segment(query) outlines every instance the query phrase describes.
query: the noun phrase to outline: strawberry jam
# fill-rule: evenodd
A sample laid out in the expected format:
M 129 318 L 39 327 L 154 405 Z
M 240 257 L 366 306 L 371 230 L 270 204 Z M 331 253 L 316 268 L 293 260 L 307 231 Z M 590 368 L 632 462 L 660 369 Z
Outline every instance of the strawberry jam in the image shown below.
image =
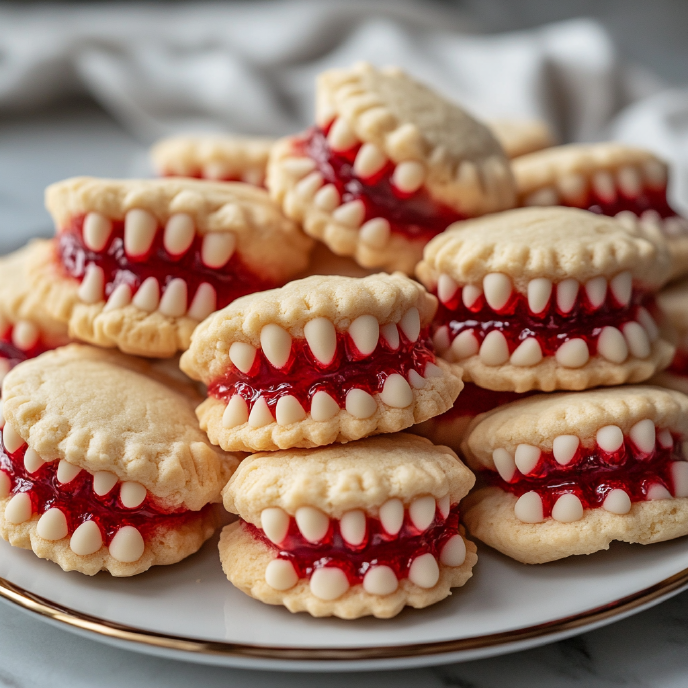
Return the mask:
M 119 491 L 117 483 L 105 496 L 98 496 L 93 489 L 93 476 L 84 469 L 69 483 L 61 484 L 56 477 L 59 461 L 47 462 L 33 473 L 29 474 L 24 465 L 24 456 L 27 449 L 26 444 L 10 455 L 0 442 L 0 469 L 9 476 L 11 484 L 10 496 L 24 492 L 30 495 L 33 513 L 40 515 L 54 507 L 60 508 L 67 520 L 69 535 L 86 520 L 93 520 L 98 524 L 105 545 L 109 545 L 116 532 L 123 526 L 132 526 L 138 529 L 145 540 L 154 535 L 157 529 L 163 527 L 171 529 L 180 527 L 187 521 L 200 513 L 188 511 L 166 512 L 154 503 L 149 492 L 140 506 L 132 509 L 124 507 L 119 498 Z M 210 504 L 203 509 L 210 509 Z
M 467 218 L 455 210 L 433 199 L 424 186 L 411 194 L 400 191 L 392 182 L 394 164 L 389 162 L 371 177 L 361 178 L 354 173 L 353 165 L 361 143 L 344 152 L 336 152 L 331 149 L 326 139 L 329 127 L 323 129 L 313 127 L 295 142 L 295 154 L 310 157 L 315 163 L 326 184 L 333 184 L 338 190 L 342 203 L 358 200 L 362 201 L 366 209 L 364 222 L 376 218 L 386 219 L 390 224 L 391 231 L 409 239 L 427 241 L 443 231 L 452 223 Z
M 579 204 L 571 205 L 599 214 L 612 217 L 623 211 L 630 211 L 639 217 L 644 211 L 651 210 L 657 212 L 662 219 L 678 216 L 668 203 L 666 186 L 660 188 L 643 188 L 637 196 L 626 196 L 617 189 L 617 194 L 613 200 L 603 199 L 596 194 L 593 190 L 589 190 L 584 201 Z M 559 205 L 570 205 L 561 201 Z
M 675 494 L 671 470 L 671 463 L 682 459 L 679 442 L 675 436 L 672 448 L 662 448 L 657 442 L 654 451 L 649 455 L 639 451 L 627 437 L 617 452 L 607 453 L 596 445 L 590 449 L 579 446 L 578 451 L 570 463 L 564 466 L 557 463 L 551 453 L 542 452 L 537 466 L 525 477 L 517 471 L 511 481 L 507 483 L 494 471 L 484 471 L 483 475 L 488 483 L 495 485 L 519 497 L 529 491 L 536 491 L 542 498 L 544 517 L 550 516 L 556 500 L 564 494 L 571 493 L 577 495 L 585 509 L 601 507 L 608 493 L 614 489 L 622 489 L 628 494 L 632 502 L 646 501 L 649 487 L 658 484 Z
M 12 343 L 12 327 L 10 327 L 0 335 L 0 361 L 7 361 L 7 367 L 0 362 L 0 371 L 5 372 L 20 363 L 28 359 L 33 358 L 47 351 L 49 347 L 46 347 L 39 338 L 36 344 L 29 349 L 25 350 L 19 348 Z
M 305 339 L 293 339 L 290 359 L 283 368 L 275 369 L 266 359 L 262 350 L 258 350 L 251 370 L 246 374 L 233 367 L 220 379 L 210 384 L 208 394 L 227 403 L 236 393 L 245 399 L 250 409 L 255 401 L 262 396 L 273 412 L 279 398 L 286 395 L 294 395 L 305 411 L 309 412 L 312 397 L 319 391 L 325 391 L 344 409 L 346 394 L 353 388 L 363 389 L 371 394 L 380 393 L 389 374 L 397 373 L 406 378 L 412 369 L 423 376 L 426 364 L 436 361 L 426 327 L 415 342 L 410 342 L 400 330 L 400 346 L 394 351 L 381 336 L 374 352 L 366 357 L 361 355 L 348 334 L 338 332 L 336 353 L 331 363 L 325 366 L 314 357 Z
M 684 349 L 678 348 L 669 368 L 670 371 L 676 374 L 683 376 L 688 377 L 688 352 Z
M 102 251 L 96 252 L 85 246 L 82 232 L 84 217 L 77 217 L 57 236 L 57 247 L 58 257 L 66 274 L 79 280 L 83 279 L 87 265 L 92 263 L 102 268 L 105 275 L 105 299 L 121 284 L 129 284 L 133 295 L 145 279 L 155 276 L 162 291 L 173 278 L 181 278 L 186 282 L 190 304 L 200 284 L 206 282 L 214 287 L 217 297 L 216 309 L 222 309 L 238 297 L 279 286 L 261 278 L 248 269 L 235 252 L 224 267 L 217 269 L 207 267 L 201 260 L 202 237 L 197 234 L 190 248 L 182 256 L 173 256 L 166 251 L 163 245 L 163 231 L 158 229 L 148 254 L 134 258 L 127 255 L 124 248 L 124 220 L 112 221 L 113 229 L 107 244 Z
M 278 558 L 291 561 L 299 577 L 309 579 L 316 569 L 332 566 L 339 568 L 346 574 L 350 585 L 361 584 L 368 569 L 376 565 L 385 565 L 391 567 L 398 579 L 406 578 L 411 564 L 416 557 L 429 552 L 438 560 L 443 546 L 448 539 L 459 532 L 459 514 L 458 505 L 454 505 L 445 521 L 437 508 L 432 524 L 422 533 L 412 525 L 407 512 L 401 530 L 394 536 L 387 533 L 378 519 L 368 516 L 366 520 L 366 535 L 364 541 L 356 546 L 347 543 L 341 534 L 338 521 L 331 519 L 329 531 L 323 540 L 317 543 L 310 543 L 300 534 L 294 518 L 290 518 L 289 528 L 284 541 L 277 545 L 268 540 L 262 530 L 244 521 L 242 525 L 256 538 L 278 553 Z

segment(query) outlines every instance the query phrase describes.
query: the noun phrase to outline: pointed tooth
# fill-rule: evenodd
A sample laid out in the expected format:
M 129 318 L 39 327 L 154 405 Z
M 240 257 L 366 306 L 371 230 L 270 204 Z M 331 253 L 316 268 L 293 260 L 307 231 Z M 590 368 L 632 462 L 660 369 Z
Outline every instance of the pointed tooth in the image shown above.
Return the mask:
M 644 328 L 638 322 L 628 322 L 623 325 L 622 329 L 629 351 L 633 357 L 643 359 L 649 357 L 651 350 L 650 342 L 647 334 Z
M 639 219 L 637 215 L 633 212 L 629 210 L 622 210 L 614 216 L 617 221 L 625 228 L 629 230 L 633 231 L 637 229 L 639 224 Z
M 424 183 L 426 174 L 424 165 L 416 161 L 405 161 L 396 165 L 392 177 L 392 182 L 395 187 L 402 192 L 410 194 L 416 192 Z
M 334 152 L 346 152 L 358 144 L 359 140 L 347 122 L 342 117 L 338 117 L 332 124 L 327 136 L 327 141 Z
M 514 458 L 505 448 L 497 448 L 492 452 L 492 456 L 495 467 L 501 478 L 506 482 L 510 482 L 514 476 L 516 471 L 516 466 Z
M 332 322 L 328 318 L 320 317 L 307 322 L 304 328 L 304 335 L 310 349 L 316 359 L 323 365 L 329 365 L 332 361 L 335 355 L 337 347 L 337 337 L 335 328 Z
M 613 278 L 609 284 L 612 294 L 619 305 L 626 306 L 630 301 L 632 294 L 632 274 L 628 271 L 624 271 Z
M 3 429 L 3 434 L 2 438 L 5 449 L 9 454 L 12 454 L 22 447 L 25 443 L 21 437 L 9 423 L 6 423 Z
M 455 534 L 446 541 L 442 548 L 440 555 L 440 562 L 445 566 L 456 567 L 460 566 L 465 562 L 466 554 L 466 545 L 461 535 Z
M 413 369 L 411 369 L 408 374 L 408 381 L 412 388 L 417 389 L 423 389 L 427 386 L 427 382 L 418 372 Z
M 557 187 L 562 197 L 569 203 L 580 203 L 583 199 L 585 195 L 587 187 L 586 179 L 583 175 L 574 173 L 565 175 L 557 180 Z
M 118 530 L 109 545 L 109 554 L 116 560 L 122 563 L 132 563 L 140 559 L 144 552 L 145 544 L 141 533 L 134 526 L 124 526 Z
M 673 487 L 674 497 L 681 498 L 688 497 L 688 462 L 684 461 L 674 461 L 670 465 Z
M 315 543 L 319 542 L 327 535 L 330 525 L 330 521 L 327 515 L 317 508 L 309 506 L 302 506 L 297 509 L 295 513 L 295 518 L 297 526 L 300 532 L 307 541 L 311 543 Z
M 536 468 L 540 460 L 541 455 L 541 451 L 538 447 L 526 444 L 520 444 L 516 447 L 514 459 L 516 466 L 523 475 L 528 475 Z
M 470 309 L 478 300 L 483 294 L 483 290 L 479 286 L 473 285 L 465 285 L 462 289 L 462 301 L 465 307 Z
M 366 573 L 363 579 L 362 586 L 366 593 L 373 595 L 385 596 L 394 593 L 398 588 L 398 580 L 393 569 L 386 565 L 373 565 Z
M 31 499 L 28 493 L 22 492 L 14 495 L 8 503 L 5 509 L 5 518 L 8 522 L 16 525 L 26 522 L 31 518 L 33 510 Z
M 341 204 L 341 198 L 339 192 L 333 184 L 327 184 L 318 190 L 314 197 L 313 202 L 317 207 L 327 212 L 331 212 Z
M 438 279 L 438 287 L 437 291 L 439 300 L 443 303 L 446 304 L 453 300 L 458 290 L 458 285 L 453 278 L 443 272 Z
M 465 330 L 455 337 L 451 344 L 451 350 L 453 355 L 457 361 L 465 359 L 477 354 L 480 349 L 480 344 L 473 330 Z
M 580 499 L 576 495 L 568 493 L 563 495 L 558 498 L 552 510 L 552 518 L 557 521 L 563 523 L 570 523 L 580 520 L 583 516 L 583 507 Z
M 261 527 L 267 538 L 273 543 L 278 545 L 283 542 L 287 534 L 290 523 L 290 519 L 287 513 L 281 507 L 269 507 L 262 510 L 261 515 Z
M 139 483 L 134 481 L 123 481 L 120 487 L 120 500 L 125 508 L 133 509 L 139 507 L 145 500 L 147 492 L 145 487 Z
M 164 315 L 176 318 L 181 317 L 187 312 L 187 284 L 182 278 L 173 278 L 167 285 L 160 301 L 158 310 Z
M 331 601 L 337 599 L 347 592 L 350 586 L 347 578 L 345 574 L 340 568 L 333 566 L 329 566 L 316 569 L 313 573 L 310 580 L 309 585 L 310 592 L 319 599 L 327 601 Z
M 118 478 L 114 473 L 107 471 L 98 471 L 93 476 L 93 489 L 96 495 L 101 496 L 107 495 L 114 487 L 118 483 Z
M 440 512 L 441 516 L 445 519 L 447 518 L 450 512 L 450 497 L 448 493 L 437 501 L 437 506 Z
M 435 518 L 436 506 L 436 501 L 430 494 L 417 498 L 412 501 L 409 507 L 409 516 L 412 523 L 417 530 L 424 532 L 431 525 Z
M 20 320 L 12 327 L 12 344 L 21 350 L 27 351 L 35 347 L 39 340 L 40 336 L 39 328 L 32 322 L 25 320 Z
M 674 441 L 670 431 L 668 428 L 664 428 L 658 433 L 657 438 L 661 447 L 665 449 L 669 449 L 673 448 Z
M 294 587 L 298 581 L 298 575 L 293 565 L 290 561 L 283 559 L 273 559 L 268 564 L 265 570 L 265 581 L 272 589 L 280 591 L 285 591 Z
M 487 303 L 493 310 L 498 311 L 506 306 L 512 294 L 512 284 L 510 279 L 507 275 L 500 273 L 490 273 L 483 278 L 483 289 Z
M 529 337 L 521 342 L 511 355 L 510 359 L 510 363 L 516 366 L 527 367 L 537 365 L 543 358 L 541 347 L 536 337 Z
M 324 181 L 322 176 L 319 172 L 314 171 L 302 179 L 296 184 L 295 189 L 296 194 L 303 200 L 310 200 L 315 194 L 319 188 L 323 185 Z
M 210 314 L 216 310 L 217 304 L 216 292 L 214 288 L 211 284 L 205 282 L 200 284 L 193 299 L 190 307 L 187 313 L 187 317 L 200 321 L 205 320 Z
M 667 167 L 662 161 L 655 159 L 649 159 L 643 163 L 642 168 L 643 176 L 648 186 L 655 188 L 660 188 L 665 186 L 667 182 Z
M 425 553 L 415 558 L 411 564 L 408 571 L 408 578 L 410 582 L 419 587 L 426 589 L 432 588 L 437 584 L 440 574 L 439 567 L 435 558 L 431 553 Z
M 42 514 L 37 523 L 37 533 L 41 538 L 51 541 L 58 541 L 68 536 L 68 526 L 66 516 L 59 508 L 53 507 Z
M 32 474 L 39 470 L 45 463 L 40 457 L 37 452 L 33 449 L 29 447 L 26 451 L 24 457 L 24 466 L 28 473 Z
M 125 216 L 124 237 L 124 246 L 126 254 L 131 257 L 143 257 L 150 251 L 157 229 L 157 219 L 149 212 L 142 209 L 132 209 L 127 212 Z
M 400 374 L 394 373 L 389 375 L 385 381 L 383 388 L 380 394 L 380 398 L 384 404 L 393 408 L 406 408 L 412 404 L 414 400 L 413 392 L 407 380 Z
M 275 416 L 277 424 L 281 426 L 285 426 L 302 421 L 306 418 L 306 413 L 298 400 L 293 395 L 286 395 L 279 398 L 275 408 Z
M 261 330 L 260 337 L 261 346 L 264 356 L 272 366 L 279 369 L 285 366 L 291 357 L 292 339 L 289 333 L 281 327 L 273 323 L 265 325 Z
M 231 429 L 242 425 L 248 422 L 249 416 L 248 404 L 241 395 L 235 394 L 230 399 L 223 413 L 222 426 L 227 429 Z
M 399 499 L 394 498 L 386 501 L 379 509 L 379 519 L 384 529 L 388 534 L 393 536 L 398 534 L 403 524 L 404 516 L 404 507 L 402 503 Z
M 599 429 L 596 434 L 596 441 L 598 446 L 605 452 L 612 453 L 620 449 L 624 441 L 622 430 L 618 426 L 612 425 L 608 425 Z
M 80 556 L 87 556 L 96 552 L 102 547 L 103 541 L 101 532 L 99 526 L 93 521 L 89 521 L 84 522 L 76 528 L 70 540 L 70 549 L 76 554 Z
M 529 281 L 527 295 L 529 308 L 532 313 L 539 314 L 543 312 L 548 306 L 553 287 L 551 280 L 544 278 L 537 278 Z
M 178 256 L 182 255 L 188 251 L 192 244 L 196 234 L 194 222 L 192 217 L 185 213 L 178 213 L 171 216 L 166 223 L 163 238 L 163 244 L 166 251 L 173 256 Z
M 555 359 L 558 364 L 564 367 L 571 368 L 577 368 L 581 367 L 587 363 L 589 359 L 589 349 L 584 339 L 576 338 L 564 342 L 558 349 L 555 355 Z
M 257 349 L 248 343 L 240 342 L 235 342 L 231 344 L 228 353 L 230 360 L 236 368 L 244 374 L 248 374 L 254 365 L 255 358 L 257 353 Z
M 143 281 L 132 300 L 132 304 L 139 309 L 148 312 L 154 312 L 158 308 L 160 296 L 160 290 L 158 280 L 154 277 L 149 277 Z
M 374 248 L 383 248 L 388 243 L 391 231 L 391 227 L 389 221 L 383 218 L 375 218 L 365 222 L 360 228 L 359 237 L 360 241 Z
M 556 462 L 561 465 L 567 465 L 573 460 L 578 450 L 580 443 L 580 439 L 574 435 L 560 435 L 555 438 L 553 442 L 553 455 Z
M 335 399 L 323 390 L 316 392 L 311 401 L 311 416 L 314 421 L 325 421 L 329 420 L 339 413 L 340 409 Z
M 76 478 L 82 470 L 81 468 L 63 459 L 59 461 L 57 471 L 57 479 L 62 484 L 67 484 Z
M 110 219 L 96 212 L 90 212 L 85 217 L 83 227 L 83 237 L 85 246 L 93 251 L 98 252 L 103 251 L 107 244 L 112 231 L 112 223 Z
M 94 304 L 103 300 L 104 296 L 105 278 L 103 268 L 92 263 L 86 267 L 84 276 L 81 283 L 78 288 L 77 295 L 82 302 L 88 304 Z
M 355 228 L 359 228 L 365 219 L 365 206 L 361 200 L 354 200 L 341 205 L 332 212 L 332 218 L 336 221 L 349 227 Z
M 595 308 L 602 306 L 606 298 L 607 288 L 607 280 L 602 276 L 601 276 L 590 279 L 585 285 L 585 291 L 590 304 Z
M 616 189 L 613 177 L 609 171 L 605 170 L 599 170 L 592 175 L 592 187 L 597 197 L 605 203 L 613 203 L 616 199 Z
M 648 311 L 643 306 L 637 310 L 637 316 L 638 322 L 642 325 L 646 332 L 650 341 L 651 342 L 655 342 L 659 337 L 660 332 L 654 320 Z
M 383 151 L 377 146 L 371 143 L 364 143 L 359 150 L 356 156 L 353 167 L 354 173 L 358 176 L 364 178 L 370 177 L 378 173 L 387 163 L 387 158 Z
M 362 315 L 357 318 L 350 324 L 348 332 L 356 348 L 362 356 L 367 356 L 373 353 L 377 346 L 379 338 L 379 324 L 376 318 L 371 315 Z
M 366 534 L 366 515 L 362 510 L 358 509 L 344 513 L 339 523 L 341 535 L 347 543 L 354 546 L 358 546 L 364 541 Z
M 560 197 L 557 189 L 552 186 L 548 186 L 537 190 L 524 198 L 524 206 L 555 206 L 560 204 Z
M 254 403 L 248 418 L 248 423 L 251 428 L 258 428 L 266 426 L 274 422 L 273 418 L 268 405 L 264 397 L 260 396 Z
M 131 302 L 132 298 L 132 292 L 131 287 L 127 284 L 119 284 L 113 291 L 108 299 L 103 311 L 106 312 L 128 306 Z
M 569 278 L 557 284 L 557 307 L 564 313 L 569 313 L 575 305 L 580 285 L 575 279 Z
M 649 454 L 653 452 L 655 448 L 656 438 L 656 429 L 653 421 L 649 419 L 644 419 L 634 424 L 629 431 L 630 438 L 638 449 L 645 454 Z
M 232 232 L 209 232 L 204 236 L 202 241 L 201 256 L 202 261 L 208 268 L 218 269 L 224 267 L 234 253 L 236 246 L 236 235 Z
M 396 351 L 399 347 L 400 343 L 400 338 L 398 329 L 396 323 L 387 323 L 380 327 L 380 334 L 381 336 L 392 350 Z
M 635 167 L 629 166 L 623 166 L 618 169 L 616 175 L 617 179 L 617 183 L 622 193 L 627 197 L 634 198 L 638 196 L 642 189 L 642 180 L 639 172 Z
M 608 494 L 604 500 L 602 505 L 603 509 L 613 514 L 624 515 L 630 512 L 632 505 L 629 495 L 623 489 L 613 489 Z M 688 463 L 684 465 L 688 468 Z
M 412 307 L 404 314 L 399 322 L 399 327 L 409 342 L 416 342 L 419 336 L 421 327 L 419 312 L 416 307 Z
M 613 363 L 619 364 L 625 361 L 628 356 L 628 348 L 624 337 L 620 330 L 611 326 L 606 326 L 602 328 L 597 340 L 597 353 L 607 360 Z
M 542 500 L 540 496 L 537 492 L 531 491 L 522 495 L 515 504 L 514 511 L 516 518 L 525 523 L 541 523 L 544 519 L 544 514 Z
M 289 158 L 285 158 L 281 161 L 281 165 L 284 170 L 293 176 L 300 179 L 310 173 L 316 168 L 316 164 L 314 160 L 308 157 L 293 157 Z
M 366 419 L 372 416 L 377 410 L 377 401 L 368 393 L 362 389 L 354 388 L 347 393 L 345 402 L 346 410 L 348 413 L 358 419 Z
M 498 330 L 493 330 L 487 334 L 480 347 L 479 354 L 480 359 L 485 365 L 492 366 L 497 366 L 505 364 L 510 358 L 507 340 L 504 335 Z
M 662 485 L 658 483 L 653 483 L 649 488 L 647 492 L 646 498 L 650 501 L 667 499 L 671 499 L 672 497 L 671 493 Z
M 451 344 L 450 339 L 450 335 L 448 326 L 444 325 L 437 329 L 432 338 L 434 348 L 440 355 L 444 355 L 450 347 Z

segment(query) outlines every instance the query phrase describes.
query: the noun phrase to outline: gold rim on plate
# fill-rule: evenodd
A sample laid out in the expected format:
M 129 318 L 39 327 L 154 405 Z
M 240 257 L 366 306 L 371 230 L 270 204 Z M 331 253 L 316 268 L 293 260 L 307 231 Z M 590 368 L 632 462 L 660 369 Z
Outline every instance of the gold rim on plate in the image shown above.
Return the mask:
M 490 648 L 562 633 L 609 620 L 615 617 L 661 599 L 688 586 L 688 568 L 649 587 L 603 606 L 560 619 L 528 627 L 480 636 L 444 641 L 365 648 L 309 648 L 275 647 L 247 644 L 198 640 L 144 630 L 112 622 L 69 609 L 32 593 L 0 577 L 0 597 L 38 615 L 79 630 L 91 632 L 111 639 L 188 653 L 258 660 L 263 659 L 287 661 L 350 661 L 394 659 L 435 655 Z

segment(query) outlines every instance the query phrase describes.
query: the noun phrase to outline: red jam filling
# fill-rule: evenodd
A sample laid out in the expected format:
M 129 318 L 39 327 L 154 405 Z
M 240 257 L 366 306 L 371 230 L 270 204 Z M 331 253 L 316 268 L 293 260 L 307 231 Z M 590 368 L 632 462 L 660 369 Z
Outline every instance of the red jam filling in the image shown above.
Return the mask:
M 459 532 L 459 514 L 458 505 L 454 505 L 445 521 L 438 508 L 432 523 L 423 533 L 412 525 L 407 511 L 401 530 L 395 536 L 387 533 L 378 519 L 368 516 L 366 520 L 366 537 L 360 545 L 355 546 L 346 542 L 340 532 L 338 521 L 331 519 L 328 532 L 324 539 L 317 543 L 309 543 L 302 535 L 292 517 L 286 537 L 278 546 L 267 539 L 262 530 L 244 521 L 242 525 L 256 538 L 278 553 L 278 558 L 291 561 L 299 577 L 309 579 L 316 569 L 332 566 L 340 568 L 347 576 L 350 585 L 361 584 L 368 569 L 377 565 L 388 565 L 395 573 L 398 579 L 406 578 L 413 559 L 430 552 L 438 561 L 443 547 L 447 540 Z
M 220 379 L 210 384 L 208 390 L 209 395 L 226 402 L 237 393 L 245 399 L 250 409 L 255 401 L 262 396 L 274 414 L 274 409 L 280 397 L 292 394 L 308 414 L 310 409 L 311 399 L 319 391 L 326 391 L 344 409 L 347 393 L 353 388 L 363 389 L 371 395 L 382 391 L 385 381 L 389 375 L 397 373 L 406 378 L 412 369 L 423 376 L 426 364 L 436 361 L 427 329 L 422 330 L 416 342 L 411 342 L 399 330 L 400 342 L 398 350 L 393 350 L 381 336 L 373 353 L 364 357 L 358 350 L 348 334 L 338 332 L 336 353 L 331 363 L 325 366 L 314 357 L 305 339 L 292 339 L 291 356 L 283 368 L 275 369 L 267 360 L 262 351 L 258 349 L 252 368 L 247 374 L 233 367 Z
M 659 188 L 642 188 L 638 196 L 627 196 L 617 189 L 617 194 L 614 200 L 606 200 L 599 197 L 592 189 L 588 191 L 585 200 L 579 204 L 569 204 L 573 207 L 579 207 L 599 214 L 613 217 L 621 211 L 630 211 L 639 216 L 647 210 L 655 210 L 662 219 L 677 216 L 677 214 L 668 203 L 666 186 Z M 560 202 L 561 205 L 569 205 L 568 203 Z
M 529 396 L 535 392 L 520 393 L 504 391 L 495 391 L 482 388 L 470 382 L 466 382 L 463 389 L 457 398 L 452 408 L 434 419 L 438 421 L 450 421 L 456 418 L 468 416 L 472 417 Z
M 69 534 L 73 533 L 79 525 L 88 520 L 95 521 L 100 529 L 105 545 L 109 544 L 118 530 L 124 526 L 134 526 L 146 540 L 161 527 L 178 528 L 198 513 L 189 511 L 165 512 L 154 504 L 149 492 L 141 505 L 132 509 L 126 508 L 119 499 L 118 483 L 105 496 L 98 496 L 93 489 L 93 476 L 84 469 L 69 483 L 63 484 L 58 481 L 56 475 L 59 461 L 47 462 L 33 473 L 29 474 L 24 465 L 24 456 L 28 445 L 23 446 L 10 455 L 0 442 L 0 469 L 9 476 L 11 483 L 10 495 L 27 492 L 31 499 L 33 513 L 40 515 L 55 506 L 65 514 Z M 210 509 L 210 504 L 203 509 Z
M 433 199 L 424 186 L 411 194 L 405 193 L 396 188 L 392 182 L 394 164 L 390 161 L 379 171 L 370 177 L 360 178 L 354 172 L 353 165 L 361 143 L 344 152 L 336 152 L 331 149 L 326 138 L 331 124 L 323 130 L 317 127 L 310 128 L 295 144 L 296 152 L 309 157 L 315 161 L 317 170 L 323 177 L 326 184 L 333 184 L 338 190 L 342 203 L 359 200 L 366 206 L 364 222 L 376 218 L 386 219 L 390 224 L 391 231 L 411 239 L 427 241 L 443 231 L 452 223 L 467 218 L 451 208 Z
M 216 309 L 220 310 L 239 297 L 278 286 L 259 277 L 246 266 L 235 252 L 224 267 L 217 269 L 207 267 L 201 259 L 202 236 L 196 235 L 190 248 L 182 256 L 173 256 L 166 251 L 163 245 L 163 231 L 159 228 L 148 253 L 134 258 L 127 255 L 124 248 L 124 220 L 112 221 L 112 232 L 105 248 L 99 252 L 93 251 L 85 245 L 82 232 L 84 220 L 83 216 L 73 218 L 70 224 L 59 233 L 57 247 L 59 259 L 65 272 L 80 281 L 84 276 L 87 265 L 92 263 L 102 268 L 105 276 L 105 298 L 107 299 L 120 284 L 130 285 L 133 296 L 145 279 L 152 277 L 156 278 L 162 291 L 172 279 L 181 278 L 186 282 L 190 304 L 198 288 L 204 282 L 213 286 L 217 296 Z
M 560 496 L 570 493 L 577 495 L 585 509 L 600 508 L 609 492 L 615 489 L 622 489 L 628 494 L 632 502 L 645 501 L 651 485 L 659 484 L 675 494 L 671 470 L 671 463 L 682 459 L 676 437 L 673 447 L 665 449 L 657 443 L 651 455 L 640 452 L 629 439 L 625 438 L 624 443 L 616 452 L 606 453 L 597 445 L 589 449 L 580 446 L 572 461 L 564 466 L 558 464 L 551 453 L 542 452 L 537 466 L 526 477 L 516 472 L 511 482 L 505 482 L 495 471 L 484 471 L 483 475 L 488 483 L 495 485 L 519 497 L 529 491 L 536 491 L 542 499 L 544 517 L 550 516 L 555 503 Z
M 29 349 L 25 350 L 19 348 L 12 343 L 12 327 L 10 327 L 0 335 L 0 358 L 9 361 L 10 368 L 28 359 L 33 358 L 47 351 L 49 347 L 46 347 L 39 338 L 36 344 Z
M 436 329 L 444 325 L 448 325 L 450 341 L 464 331 L 472 330 L 480 345 L 489 332 L 497 330 L 505 336 L 511 354 L 525 338 L 536 337 L 544 356 L 553 356 L 561 345 L 568 340 L 578 338 L 585 340 L 591 355 L 595 355 L 597 338 L 605 326 L 612 326 L 620 329 L 626 323 L 638 320 L 637 314 L 640 307 L 654 310 L 654 300 L 650 294 L 634 291 L 628 304 L 622 305 L 618 303 L 609 288 L 604 302 L 598 307 L 593 306 L 588 299 L 582 284 L 572 310 L 565 314 L 557 307 L 554 289 L 548 305 L 542 313 L 534 314 L 529 310 L 527 297 L 514 290 L 507 304 L 498 313 L 488 305 L 483 294 L 468 308 L 462 303 L 461 288 L 447 305 L 440 302 L 434 322 Z
M 685 349 L 679 348 L 676 352 L 669 369 L 670 372 L 683 376 L 688 377 L 688 353 Z

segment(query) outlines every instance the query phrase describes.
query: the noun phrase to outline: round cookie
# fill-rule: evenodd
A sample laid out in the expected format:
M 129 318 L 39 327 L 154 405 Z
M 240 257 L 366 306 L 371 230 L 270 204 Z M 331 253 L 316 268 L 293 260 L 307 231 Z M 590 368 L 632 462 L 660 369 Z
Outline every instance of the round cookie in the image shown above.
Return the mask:
M 491 390 L 522 392 L 534 390 L 578 389 L 643 381 L 668 365 L 675 351 L 654 322 L 654 293 L 668 278 L 670 258 L 666 243 L 659 232 L 625 228 L 614 219 L 570 207 L 518 209 L 458 224 L 429 243 L 416 272 L 426 288 L 438 294 L 441 304 L 434 321 L 434 343 L 441 356 L 461 363 L 465 380 Z
M 209 314 L 245 294 L 278 286 L 305 269 L 313 242 L 292 222 L 285 218 L 263 190 L 243 183 L 215 183 L 185 179 L 143 180 L 111 180 L 76 177 L 48 187 L 45 200 L 57 227 L 53 255 L 36 264 L 30 272 L 36 294 L 54 318 L 68 323 L 71 336 L 104 347 L 117 347 L 126 353 L 154 357 L 168 357 L 188 347 L 191 331 Z
M 501 118 L 486 121 L 487 125 L 501 145 L 508 157 L 512 159 L 554 146 L 555 138 L 547 123 L 541 120 L 530 119 Z
M 3 384 L 3 424 L 0 451 L 0 535 L 15 546 L 31 549 L 40 557 L 54 561 L 65 570 L 76 570 L 91 576 L 104 569 L 115 576 L 131 576 L 142 572 L 154 565 L 175 563 L 197 551 L 220 524 L 214 503 L 220 501 L 220 491 L 238 464 L 238 459 L 211 446 L 197 424 L 193 410 L 199 399 L 194 387 L 139 359 L 83 345 L 69 345 L 19 364 L 6 377 Z
M 316 126 L 305 133 L 280 140 L 272 150 L 267 173 L 267 185 L 273 198 L 281 205 L 288 216 L 303 224 L 306 233 L 325 242 L 336 254 L 354 257 L 361 266 L 412 272 L 427 242 L 454 221 L 515 206 L 515 191 L 508 160 L 491 131 L 460 108 L 395 68 L 378 69 L 362 62 L 351 69 L 329 70 L 318 77 L 316 99 Z
M 630 386 L 556 395 L 539 395 L 504 406 L 475 419 L 463 447 L 469 466 L 482 472 L 484 486 L 466 500 L 464 520 L 471 534 L 522 563 L 540 563 L 606 549 L 613 540 L 645 544 L 667 540 L 688 534 L 688 460 L 685 441 L 688 430 L 688 397 L 681 393 L 651 386 Z
M 190 349 L 180 358 L 182 371 L 208 385 L 208 398 L 196 411 L 202 427 L 212 442 L 230 451 L 261 451 L 316 446 L 359 439 L 372 434 L 396 432 L 448 410 L 461 390 L 461 368 L 436 360 L 428 330 L 437 301 L 415 282 L 399 273 L 374 275 L 359 279 L 340 276 L 314 276 L 290 283 L 279 289 L 243 297 L 206 320 L 194 331 Z
M 160 176 L 176 176 L 198 178 L 216 181 L 240 181 L 262 187 L 264 183 L 268 158 L 274 140 L 266 138 L 255 138 L 216 134 L 216 135 L 177 136 L 164 139 L 155 144 L 151 150 L 151 159 L 154 167 Z
M 519 196 L 519 205 L 534 206 L 561 205 L 586 209 L 608 216 L 615 216 L 632 229 L 640 222 L 665 235 L 673 256 L 672 277 L 688 272 L 688 222 L 673 210 L 667 200 L 668 169 L 666 163 L 649 151 L 614 142 L 591 144 L 573 144 L 551 148 L 520 157 L 512 163 Z
M 22 361 L 36 356 L 45 351 L 65 344 L 69 341 L 66 324 L 53 318 L 47 313 L 41 300 L 32 289 L 28 271 L 29 264 L 51 254 L 51 241 L 35 239 L 25 246 L 11 254 L 0 257 L 0 382 L 13 366 Z
M 396 615 L 406 606 L 423 608 L 448 596 L 452 587 L 462 586 L 470 578 L 477 559 L 475 546 L 464 537 L 459 521 L 459 503 L 475 482 L 472 474 L 448 447 L 436 447 L 426 439 L 402 433 L 317 449 L 257 454 L 245 459 L 222 493 L 226 510 L 240 515 L 240 520 L 222 530 L 220 555 L 227 578 L 243 592 L 268 604 L 285 605 L 291 612 L 306 611 L 314 616 L 336 616 L 347 619 L 370 615 L 385 619 Z

